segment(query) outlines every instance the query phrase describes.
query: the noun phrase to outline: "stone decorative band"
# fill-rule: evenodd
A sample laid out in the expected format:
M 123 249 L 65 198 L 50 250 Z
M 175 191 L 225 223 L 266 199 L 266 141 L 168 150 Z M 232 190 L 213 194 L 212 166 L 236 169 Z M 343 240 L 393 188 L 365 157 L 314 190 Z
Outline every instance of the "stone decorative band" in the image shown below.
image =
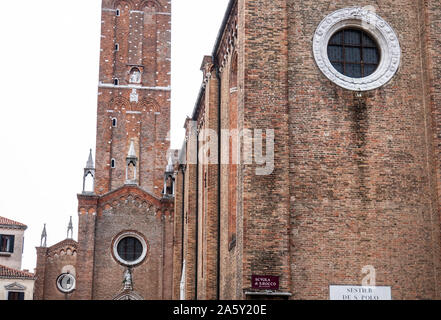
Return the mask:
M 101 88 L 112 88 L 131 89 L 148 90 L 167 91 L 171 91 L 171 87 L 170 86 L 166 87 L 148 87 L 129 85 L 118 85 L 102 83 L 98 83 L 100 84 L 98 86 Z
M 116 12 L 117 9 L 107 8 L 102 8 L 102 11 L 109 12 Z M 152 12 L 154 13 L 150 13 L 152 14 L 167 15 L 171 15 L 171 13 L 167 12 Z M 144 14 L 144 11 L 136 10 L 130 10 L 130 13 L 139 13 Z
M 377 89 L 389 82 L 398 70 L 400 63 L 401 55 L 401 51 L 398 38 L 391 26 L 374 12 L 365 8 L 357 7 L 351 7 L 338 10 L 328 15 L 319 25 L 314 35 L 313 42 L 313 53 L 317 65 L 327 78 L 339 86 L 352 91 L 365 91 Z M 333 34 L 340 30 L 349 27 L 365 30 L 377 41 L 381 54 L 381 58 L 378 67 L 374 73 L 366 77 L 360 78 L 352 78 L 344 75 L 337 71 L 331 64 L 327 54 L 328 43 Z

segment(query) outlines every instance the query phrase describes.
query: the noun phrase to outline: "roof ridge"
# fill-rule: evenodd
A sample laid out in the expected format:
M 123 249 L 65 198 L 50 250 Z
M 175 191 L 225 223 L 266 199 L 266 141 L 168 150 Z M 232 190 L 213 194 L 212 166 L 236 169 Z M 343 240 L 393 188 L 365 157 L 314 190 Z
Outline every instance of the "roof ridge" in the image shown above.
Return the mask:
M 2 265 L 0 265 L 0 278 L 5 278 L 3 277 L 10 278 L 35 278 L 35 274 L 33 273 L 28 272 L 16 269 Z
M 27 227 L 26 225 L 17 221 L 4 217 L 0 216 L 0 225 L 9 225 L 14 226 Z
M 78 241 L 77 241 L 73 239 L 67 238 L 59 242 L 54 244 L 54 245 L 48 247 L 47 249 L 50 250 L 58 247 L 63 245 L 67 243 L 69 244 L 73 244 L 77 246 L 78 246 Z

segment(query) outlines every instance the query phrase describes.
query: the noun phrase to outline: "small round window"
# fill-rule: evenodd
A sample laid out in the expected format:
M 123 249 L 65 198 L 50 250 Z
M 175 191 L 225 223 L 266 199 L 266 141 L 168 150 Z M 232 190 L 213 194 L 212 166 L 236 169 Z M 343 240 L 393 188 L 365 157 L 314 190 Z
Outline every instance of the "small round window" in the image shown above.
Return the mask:
M 366 77 L 374 73 L 378 67 L 380 60 L 380 51 L 376 42 L 368 33 L 360 29 L 344 29 L 337 32 L 330 38 L 327 49 L 329 60 L 334 68 L 343 75 L 353 78 L 361 78 Z
M 135 261 L 141 257 L 143 249 L 142 243 L 136 238 L 132 237 L 125 237 L 119 242 L 117 246 L 117 250 L 119 257 L 126 261 L 131 262 Z
M 141 262 L 145 257 L 147 253 L 147 245 L 143 237 L 134 232 L 130 232 L 121 235 L 115 239 L 113 247 L 113 254 L 117 261 L 125 265 L 130 266 L 135 265 Z
M 63 273 L 65 274 L 61 274 L 57 279 L 56 284 L 57 282 L 57 287 L 60 291 L 64 293 L 68 293 L 72 292 L 75 288 L 76 281 L 75 280 L 74 276 L 68 273 Z

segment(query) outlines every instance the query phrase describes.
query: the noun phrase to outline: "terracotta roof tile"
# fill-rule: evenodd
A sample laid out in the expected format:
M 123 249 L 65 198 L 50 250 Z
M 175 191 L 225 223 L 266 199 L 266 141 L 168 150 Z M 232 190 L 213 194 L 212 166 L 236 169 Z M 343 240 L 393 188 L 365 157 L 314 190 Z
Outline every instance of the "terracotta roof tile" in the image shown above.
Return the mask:
M 35 279 L 35 275 L 31 273 L 23 271 L 18 270 L 1 265 L 0 266 L 0 278 L 12 278 L 31 279 Z
M 27 228 L 28 227 L 24 224 L 7 218 L 3 217 L 0 216 L 0 225 L 13 226 L 23 227 Z

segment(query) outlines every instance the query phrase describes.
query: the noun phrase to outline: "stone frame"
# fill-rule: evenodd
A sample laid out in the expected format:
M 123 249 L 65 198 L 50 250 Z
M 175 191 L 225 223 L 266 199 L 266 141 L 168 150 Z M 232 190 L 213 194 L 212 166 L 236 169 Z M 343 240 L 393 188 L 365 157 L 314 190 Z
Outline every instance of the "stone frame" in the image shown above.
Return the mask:
M 124 231 L 119 234 L 113 239 L 112 244 L 112 255 L 117 262 L 125 266 L 127 266 L 132 267 L 140 264 L 144 261 L 147 256 L 148 250 L 148 244 L 146 240 L 142 235 L 137 232 L 133 231 Z M 136 260 L 132 262 L 127 261 L 121 258 L 118 253 L 117 248 L 119 243 L 122 239 L 127 237 L 133 237 L 140 241 L 143 247 L 143 250 L 141 256 Z
M 313 54 L 317 65 L 324 75 L 330 80 L 339 86 L 346 89 L 354 91 L 367 91 L 376 89 L 384 85 L 390 81 L 396 73 L 400 65 L 401 55 L 401 50 L 398 38 L 391 26 L 374 12 L 365 8 L 357 7 L 351 7 L 338 10 L 330 14 L 324 18 L 316 29 L 313 40 Z M 360 29 L 368 33 L 377 43 L 381 56 L 379 64 L 375 72 L 366 77 L 360 78 L 353 78 L 343 75 L 334 68 L 329 60 L 327 53 L 328 44 L 331 37 L 337 32 L 348 27 Z
M 74 276 L 72 274 L 68 273 L 63 273 L 59 275 L 56 280 L 56 284 L 57 288 L 60 292 L 68 294 L 68 293 L 72 293 L 75 290 L 76 286 L 76 280 Z M 66 276 L 69 277 L 73 280 L 73 284 L 71 288 L 69 289 L 65 289 L 60 285 L 59 280 L 62 276 Z

